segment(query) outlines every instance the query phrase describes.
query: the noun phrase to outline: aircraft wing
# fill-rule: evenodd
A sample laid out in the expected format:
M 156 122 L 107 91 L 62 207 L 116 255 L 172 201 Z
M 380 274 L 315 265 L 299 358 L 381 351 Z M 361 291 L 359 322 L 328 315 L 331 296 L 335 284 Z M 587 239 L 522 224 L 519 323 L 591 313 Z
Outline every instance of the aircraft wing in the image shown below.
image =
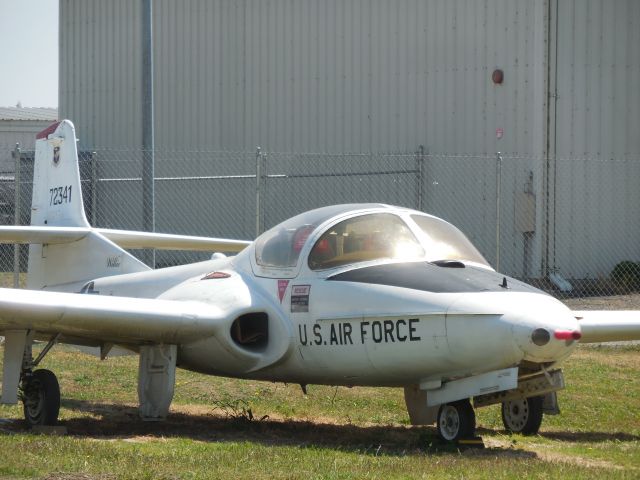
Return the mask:
M 579 343 L 594 343 L 618 341 L 640 340 L 640 311 L 630 311 L 573 311 L 573 313 L 579 321 L 579 324 L 581 328 L 582 336 Z
M 15 330 L 33 330 L 41 334 L 60 334 L 72 338 L 134 345 L 148 343 L 178 344 L 214 335 L 226 317 L 221 310 L 212 305 L 191 301 L 177 301 L 51 292 L 0 288 L 0 331 Z
M 0 243 L 14 243 L 59 244 L 75 242 L 85 237 L 92 231 L 97 232 L 123 248 L 150 248 L 175 250 L 239 252 L 251 243 L 249 241 L 181 235 L 164 234 L 151 232 L 142 232 L 84 227 L 66 227 L 26 226 L 0 226 Z

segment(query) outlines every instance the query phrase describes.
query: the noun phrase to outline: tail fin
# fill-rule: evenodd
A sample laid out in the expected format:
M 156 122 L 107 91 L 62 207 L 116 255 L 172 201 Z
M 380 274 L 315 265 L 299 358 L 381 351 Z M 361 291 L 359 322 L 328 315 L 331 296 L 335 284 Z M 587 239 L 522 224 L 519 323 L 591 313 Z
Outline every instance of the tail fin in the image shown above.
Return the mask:
M 53 124 L 36 136 L 36 146 L 33 179 L 33 190 L 31 220 L 31 225 L 40 226 L 90 227 L 83 208 L 75 130 L 73 124 L 68 119 Z
M 66 243 L 30 244 L 28 268 L 27 289 L 47 289 L 61 291 L 78 291 L 81 285 L 94 278 L 148 270 L 147 266 L 90 227 L 84 212 L 77 152 L 75 128 L 68 119 L 53 124 L 37 135 L 34 169 L 31 226 L 62 227 L 79 227 L 87 229 L 87 234 L 83 238 Z

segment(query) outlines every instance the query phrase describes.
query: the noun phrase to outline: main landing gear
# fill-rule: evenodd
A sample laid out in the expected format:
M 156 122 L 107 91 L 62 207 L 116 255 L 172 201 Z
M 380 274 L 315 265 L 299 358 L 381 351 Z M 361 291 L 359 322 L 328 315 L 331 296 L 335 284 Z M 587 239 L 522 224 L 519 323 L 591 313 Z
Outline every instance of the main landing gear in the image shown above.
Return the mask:
M 39 369 L 32 372 L 25 372 L 22 379 L 20 388 L 25 420 L 29 426 L 50 425 L 56 425 L 60 406 L 60 390 L 58 381 L 54 373 L 49 370 L 43 369 Z
M 439 438 L 447 442 L 457 442 L 461 440 L 470 440 L 475 438 L 476 419 L 474 410 L 468 398 L 433 406 L 428 406 L 428 392 L 419 388 L 417 384 L 405 386 L 404 391 L 405 401 L 412 425 L 431 425 L 436 424 Z
M 511 433 L 520 433 L 524 435 L 533 435 L 537 434 L 542 423 L 544 396 L 531 397 L 502 402 L 502 418 L 505 429 Z
M 58 340 L 58 335 L 52 337 L 37 357 L 33 359 L 32 350 L 33 334 L 28 332 L 25 340 L 24 351 L 22 358 L 22 365 L 20 373 L 19 396 L 23 404 L 24 417 L 28 426 L 54 426 L 57 422 L 60 406 L 60 389 L 58 381 L 54 373 L 45 369 L 35 369 L 45 356 Z
M 519 379 L 517 388 L 473 396 L 473 407 L 470 399 L 472 395 L 467 398 L 438 405 L 429 405 L 434 402 L 433 392 L 422 389 L 416 384 L 405 386 L 404 391 L 405 401 L 412 425 L 432 425 L 436 423 L 438 434 L 441 439 L 450 442 L 475 439 L 475 431 L 476 421 L 474 409 L 501 404 L 503 424 L 507 432 L 533 436 L 539 432 L 544 415 L 556 415 L 560 413 L 557 398 L 557 391 L 564 388 L 564 380 L 560 369 L 548 372 L 544 370 L 529 372 Z M 452 382 L 468 382 L 467 378 L 462 380 Z
M 473 438 L 475 434 L 476 421 L 474 410 L 469 400 L 465 399 L 441 405 L 437 415 L 437 427 L 439 437 L 446 441 L 454 441 Z M 537 434 L 542 423 L 544 396 L 536 396 L 502 402 L 502 418 L 505 429 L 511 433 L 519 433 L 525 435 L 533 435 Z
M 457 441 L 463 439 L 469 439 L 475 436 L 476 421 L 474 410 L 468 398 L 454 402 L 441 405 L 437 415 L 437 424 L 438 434 L 440 438 L 446 441 Z

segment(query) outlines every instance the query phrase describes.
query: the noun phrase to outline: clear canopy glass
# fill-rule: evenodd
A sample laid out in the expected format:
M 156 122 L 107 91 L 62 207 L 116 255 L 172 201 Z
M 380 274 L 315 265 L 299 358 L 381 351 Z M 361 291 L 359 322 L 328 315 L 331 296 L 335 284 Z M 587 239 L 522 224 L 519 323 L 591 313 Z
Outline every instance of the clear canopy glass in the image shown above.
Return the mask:
M 308 257 L 308 265 L 313 270 L 322 270 L 346 265 L 383 259 L 400 260 L 461 260 L 489 266 L 486 260 L 461 231 L 452 225 L 438 218 L 416 213 L 405 217 L 393 208 L 375 204 L 352 204 L 326 207 L 303 213 L 280 224 L 261 235 L 255 242 L 255 262 L 262 267 L 282 269 L 296 267 L 300 259 L 300 254 L 312 233 L 322 224 L 335 217 L 357 210 L 389 208 L 389 212 L 367 213 L 344 220 L 329 227 L 315 243 Z M 415 237 L 416 226 L 410 227 L 407 223 L 415 222 L 422 234 Z
M 438 218 L 424 215 L 411 215 L 411 219 L 419 226 L 426 238 L 424 245 L 427 258 L 432 261 L 443 260 L 457 260 L 473 262 L 484 265 L 489 266 L 488 262 L 476 248 L 461 231 L 451 224 Z
M 388 213 L 380 213 L 360 216 L 348 219 L 333 226 L 323 234 L 315 244 L 309 256 L 309 267 L 313 270 L 327 269 L 349 264 L 382 259 L 413 259 L 423 257 L 425 252 L 409 228 L 401 218 L 396 215 Z
M 300 252 L 308 237 L 316 227 L 333 217 L 356 209 L 371 208 L 379 208 L 380 204 L 344 204 L 325 207 L 309 211 L 291 218 L 262 234 L 256 241 L 256 263 L 262 267 L 288 268 L 296 266 Z

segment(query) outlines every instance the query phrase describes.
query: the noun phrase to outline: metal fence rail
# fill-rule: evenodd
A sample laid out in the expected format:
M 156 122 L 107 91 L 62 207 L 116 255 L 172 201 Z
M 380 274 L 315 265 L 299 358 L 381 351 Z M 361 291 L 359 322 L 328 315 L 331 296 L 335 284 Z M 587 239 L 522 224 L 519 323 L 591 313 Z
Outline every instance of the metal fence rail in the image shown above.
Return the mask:
M 491 155 L 432 155 L 419 146 L 415 152 L 394 154 L 280 154 L 268 152 L 155 151 L 155 197 L 152 202 L 157 232 L 249 239 L 285 219 L 303 211 L 330 204 L 375 202 L 409 207 L 442 217 L 459 227 L 499 271 L 533 282 L 559 295 L 587 295 L 623 293 L 640 289 L 640 244 L 640 223 L 635 219 L 640 205 L 640 189 L 634 188 L 632 179 L 640 177 L 640 159 L 604 160 L 594 159 L 556 159 L 553 181 L 543 178 L 540 159 L 525 156 Z M 91 224 L 98 227 L 143 230 L 145 211 L 142 188 L 142 166 L 147 152 L 140 150 L 101 148 L 79 155 L 85 207 Z M 33 166 L 33 153 L 16 151 L 14 171 L 0 174 L 0 221 L 4 224 L 29 224 Z M 27 247 L 1 246 L 0 251 L 0 272 L 25 271 Z M 158 251 L 154 261 L 158 268 L 206 258 L 205 254 Z M 571 282 L 572 291 L 563 291 L 562 278 Z M 143 252 L 133 252 L 146 260 Z

